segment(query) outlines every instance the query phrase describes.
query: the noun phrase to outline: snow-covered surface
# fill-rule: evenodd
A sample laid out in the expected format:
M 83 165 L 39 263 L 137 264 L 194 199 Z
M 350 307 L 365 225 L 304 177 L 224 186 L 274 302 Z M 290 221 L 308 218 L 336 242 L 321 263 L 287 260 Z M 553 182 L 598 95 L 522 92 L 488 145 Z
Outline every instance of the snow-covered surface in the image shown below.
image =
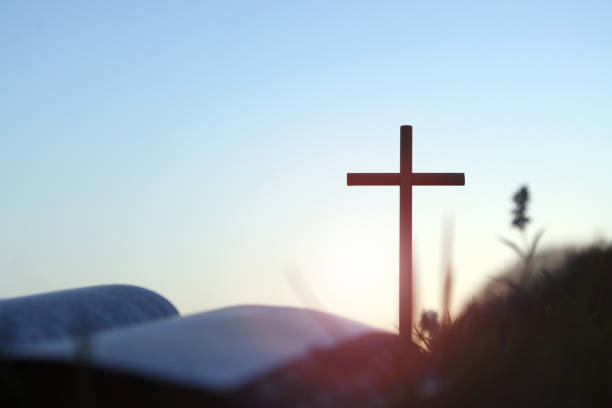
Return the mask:
M 314 310 L 285 307 L 257 306 L 236 306 L 182 317 L 170 318 L 127 328 L 111 330 L 94 335 L 89 340 L 89 361 L 94 365 L 192 386 L 222 391 L 236 388 L 259 375 L 290 361 L 306 356 L 312 348 L 326 348 L 358 336 L 378 330 L 354 321 Z M 79 348 L 74 340 L 62 340 L 21 349 L 17 354 L 22 357 L 61 360 L 73 359 Z

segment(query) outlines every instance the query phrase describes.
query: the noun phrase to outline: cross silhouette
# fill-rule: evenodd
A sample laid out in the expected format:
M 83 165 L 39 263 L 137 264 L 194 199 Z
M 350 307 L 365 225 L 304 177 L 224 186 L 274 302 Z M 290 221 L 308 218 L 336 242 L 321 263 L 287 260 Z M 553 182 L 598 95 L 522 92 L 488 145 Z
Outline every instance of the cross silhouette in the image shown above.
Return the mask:
M 419 185 L 465 185 L 465 178 L 464 173 L 412 173 L 412 127 L 405 125 L 400 127 L 400 173 L 347 173 L 347 186 L 362 185 L 391 185 L 400 187 L 400 235 L 399 258 L 399 336 L 405 339 L 412 339 L 413 310 L 412 281 L 412 186 Z

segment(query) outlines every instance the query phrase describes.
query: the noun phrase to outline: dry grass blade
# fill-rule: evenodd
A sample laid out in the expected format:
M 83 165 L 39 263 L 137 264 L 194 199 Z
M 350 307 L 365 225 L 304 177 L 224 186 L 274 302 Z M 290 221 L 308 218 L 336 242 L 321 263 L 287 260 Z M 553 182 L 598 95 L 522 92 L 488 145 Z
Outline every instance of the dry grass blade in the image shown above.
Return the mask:
M 500 236 L 499 240 L 506 245 L 512 249 L 518 254 L 520 258 L 525 259 L 526 257 L 525 253 L 523 251 L 517 244 L 506 238 Z
M 542 229 L 538 231 L 538 232 L 535 236 L 527 254 L 526 259 L 525 257 L 526 265 L 530 263 L 534 255 L 539 241 L 545 232 L 544 229 Z

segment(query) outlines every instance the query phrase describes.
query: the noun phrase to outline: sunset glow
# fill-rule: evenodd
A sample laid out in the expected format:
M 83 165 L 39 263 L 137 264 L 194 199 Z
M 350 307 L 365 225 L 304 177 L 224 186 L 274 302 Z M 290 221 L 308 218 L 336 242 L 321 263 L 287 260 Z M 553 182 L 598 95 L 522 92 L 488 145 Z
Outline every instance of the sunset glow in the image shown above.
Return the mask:
M 607 188 L 612 170 L 612 128 L 608 117 L 612 109 L 612 11 L 609 2 L 531 4 L 527 2 L 501 4 L 481 1 L 468 5 L 398 2 L 277 3 L 266 8 L 258 4 L 194 2 L 149 6 L 115 3 L 50 5 L 9 2 L 0 6 L 1 76 L 0 171 L 3 199 L 0 203 L 0 270 L 5 271 L 0 289 L 2 297 L 107 283 L 139 284 L 172 299 L 182 314 L 241 304 L 303 305 L 304 301 L 286 279 L 287 271 L 298 271 L 322 309 L 392 330 L 398 323 L 399 192 L 397 187 L 347 187 L 346 173 L 399 172 L 398 129 L 407 123 L 414 127 L 413 168 L 419 172 L 465 173 L 466 187 L 413 187 L 413 227 L 417 308 L 440 309 L 443 219 L 453 217 L 453 263 L 456 274 L 451 310 L 456 314 L 498 271 L 516 260 L 498 236 L 516 238 L 510 224 L 510 196 L 520 185 L 528 184 L 533 198 L 531 209 L 534 225 L 547 229 L 542 248 L 610 239 L 612 190 Z

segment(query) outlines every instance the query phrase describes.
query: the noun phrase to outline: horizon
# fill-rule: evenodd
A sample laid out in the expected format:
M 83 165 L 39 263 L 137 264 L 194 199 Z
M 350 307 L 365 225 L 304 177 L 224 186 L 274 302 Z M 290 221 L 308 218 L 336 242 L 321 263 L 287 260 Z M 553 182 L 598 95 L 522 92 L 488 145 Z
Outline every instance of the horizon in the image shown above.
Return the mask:
M 397 324 L 399 220 L 398 188 L 347 188 L 346 172 L 399 172 L 399 126 L 413 125 L 413 168 L 415 172 L 465 172 L 466 186 L 413 188 L 416 317 L 422 308 L 441 310 L 443 222 L 453 219 L 454 315 L 495 274 L 515 262 L 515 255 L 497 237 L 520 238 L 511 227 L 511 195 L 524 183 L 531 190 L 529 235 L 545 227 L 540 250 L 568 245 L 585 245 L 600 239 L 610 241 L 612 229 L 610 174 L 612 90 L 612 4 L 596 1 L 577 4 L 552 2 L 536 6 L 526 2 L 504 5 L 476 2 L 461 6 L 348 3 L 323 4 L 184 3 L 182 8 L 164 3 L 34 4 L 3 3 L 0 7 L 2 109 L 0 163 L 3 197 L 0 207 L 1 298 L 114 282 L 137 285 L 164 295 L 184 314 L 242 304 L 308 306 L 390 330 Z

